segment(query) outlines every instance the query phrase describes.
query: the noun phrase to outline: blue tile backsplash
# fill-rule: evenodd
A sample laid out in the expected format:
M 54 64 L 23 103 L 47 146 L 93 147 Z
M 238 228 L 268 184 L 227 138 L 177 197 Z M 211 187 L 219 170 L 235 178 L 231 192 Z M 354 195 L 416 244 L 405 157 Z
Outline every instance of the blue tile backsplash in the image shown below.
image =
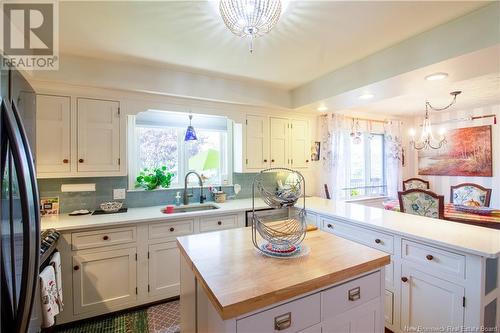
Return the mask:
M 128 179 L 125 175 L 124 177 L 110 177 L 76 178 L 38 179 L 40 198 L 51 197 L 60 197 L 60 209 L 61 213 L 67 213 L 79 209 L 95 210 L 100 203 L 113 200 L 113 189 L 128 188 Z M 166 189 L 168 190 L 148 191 L 131 191 L 126 193 L 126 198 L 123 203 L 128 207 L 142 207 L 171 204 L 175 204 L 175 197 L 177 192 L 180 191 L 182 196 L 182 189 Z M 252 173 L 234 173 L 233 178 L 233 183 L 241 185 L 242 189 L 236 198 L 238 199 L 251 197 L 253 179 L 258 174 Z M 61 184 L 78 184 L 80 183 L 96 183 L 96 192 L 61 192 Z M 276 174 L 269 173 L 265 177 L 269 184 L 276 182 Z M 194 187 L 194 195 L 190 200 L 197 203 L 199 196 L 199 189 Z M 234 195 L 233 186 L 223 187 L 224 191 L 230 196 Z M 208 201 L 213 201 L 212 195 L 208 194 Z

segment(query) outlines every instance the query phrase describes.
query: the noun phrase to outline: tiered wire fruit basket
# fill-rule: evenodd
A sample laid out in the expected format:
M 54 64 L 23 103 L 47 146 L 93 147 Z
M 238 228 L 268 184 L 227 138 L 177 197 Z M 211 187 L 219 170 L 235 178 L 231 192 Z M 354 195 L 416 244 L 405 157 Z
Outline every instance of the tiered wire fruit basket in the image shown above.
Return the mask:
M 305 180 L 301 173 L 291 169 L 285 168 L 270 168 L 260 172 L 255 178 L 253 182 L 252 195 L 252 240 L 255 247 L 264 254 L 272 257 L 287 258 L 303 255 L 307 252 L 306 247 L 301 244 L 305 237 L 307 228 L 305 205 Z M 257 193 L 269 207 L 276 209 L 284 210 L 286 214 L 271 214 L 259 215 L 259 212 L 255 210 L 255 202 Z M 270 184 L 269 180 L 269 173 L 276 173 L 277 180 L 277 184 Z M 294 207 L 301 197 L 303 198 L 302 207 Z

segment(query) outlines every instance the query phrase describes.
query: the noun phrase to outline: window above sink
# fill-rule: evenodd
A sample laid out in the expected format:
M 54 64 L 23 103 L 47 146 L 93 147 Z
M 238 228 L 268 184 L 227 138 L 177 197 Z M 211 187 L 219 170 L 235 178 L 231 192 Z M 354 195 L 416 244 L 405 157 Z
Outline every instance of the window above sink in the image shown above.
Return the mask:
M 171 183 L 169 188 L 182 188 L 184 184 L 184 176 L 189 170 L 194 170 L 204 177 L 204 185 L 209 186 L 230 185 L 232 181 L 232 121 L 224 117 L 193 114 L 192 124 L 196 132 L 197 140 L 184 141 L 186 130 L 189 124 L 189 113 L 150 110 L 137 115 L 131 124 L 129 132 L 129 189 L 136 189 L 135 183 L 139 172 L 145 168 L 151 169 L 165 166 L 168 172 L 173 174 Z M 193 177 L 188 185 L 197 186 L 197 180 Z

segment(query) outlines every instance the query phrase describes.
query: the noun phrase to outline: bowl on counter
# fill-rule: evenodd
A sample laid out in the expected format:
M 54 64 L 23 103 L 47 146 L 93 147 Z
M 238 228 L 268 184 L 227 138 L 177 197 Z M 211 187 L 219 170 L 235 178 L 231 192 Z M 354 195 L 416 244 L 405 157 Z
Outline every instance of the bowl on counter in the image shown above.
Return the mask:
M 104 212 L 109 213 L 117 212 L 122 208 L 123 204 L 122 202 L 118 202 L 114 201 L 115 202 L 105 202 L 100 204 L 100 207 Z

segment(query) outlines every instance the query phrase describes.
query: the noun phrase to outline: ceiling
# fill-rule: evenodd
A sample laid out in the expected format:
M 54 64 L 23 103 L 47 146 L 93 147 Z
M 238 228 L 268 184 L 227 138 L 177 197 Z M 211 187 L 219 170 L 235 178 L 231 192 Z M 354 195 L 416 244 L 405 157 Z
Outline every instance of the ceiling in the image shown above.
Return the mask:
M 327 1 L 291 1 L 279 23 L 272 32 L 256 41 L 254 54 L 249 53 L 246 41 L 231 34 L 224 26 L 217 12 L 215 3 L 206 1 L 177 1 L 147 2 L 131 1 L 117 2 L 68 1 L 60 3 L 60 53 L 100 58 L 178 67 L 186 71 L 207 73 L 268 82 L 286 89 L 291 89 L 308 82 L 322 75 L 358 60 L 410 37 L 472 11 L 487 3 L 476 1 L 416 1 L 372 2 L 350 1 L 341 2 Z
M 432 89 L 423 89 L 417 90 L 412 94 L 403 95 L 366 104 L 361 107 L 344 110 L 344 113 L 359 112 L 370 114 L 377 114 L 406 116 L 423 115 L 425 111 L 425 101 L 427 100 L 434 106 L 439 108 L 445 106 L 451 102 L 452 98 L 449 93 L 458 90 L 463 92 L 457 97 L 457 101 L 451 110 L 468 110 L 484 106 L 500 104 L 500 81 L 499 72 L 486 75 L 458 82 L 449 83 L 445 81 L 436 85 Z

